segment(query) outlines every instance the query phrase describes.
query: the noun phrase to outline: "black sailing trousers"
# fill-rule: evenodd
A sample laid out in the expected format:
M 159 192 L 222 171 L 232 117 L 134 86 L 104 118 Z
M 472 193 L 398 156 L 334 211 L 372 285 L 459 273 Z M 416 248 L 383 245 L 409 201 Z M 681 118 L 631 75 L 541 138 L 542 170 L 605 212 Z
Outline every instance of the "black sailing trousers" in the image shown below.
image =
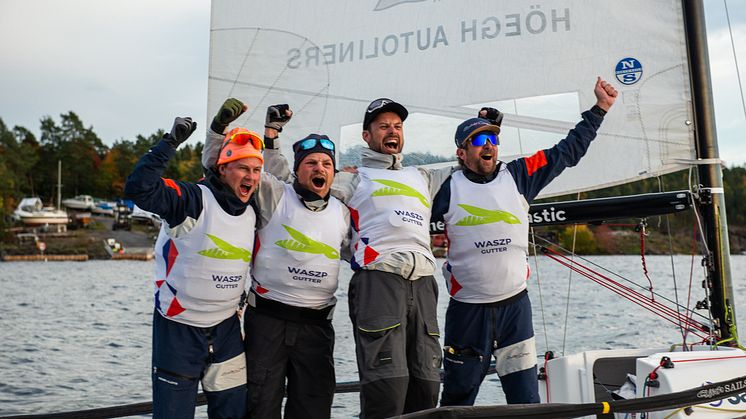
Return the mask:
M 360 396 L 361 406 L 361 419 L 385 418 L 436 407 L 440 385 L 440 368 L 442 359 L 437 318 L 437 305 L 438 289 L 434 277 L 428 276 L 411 281 L 398 275 L 381 271 L 361 270 L 354 274 L 350 283 L 348 300 L 356 345 L 356 353 L 361 386 Z
M 245 312 L 244 323 L 249 393 L 248 408 L 249 418 L 258 418 L 281 419 L 281 406 L 287 383 L 287 399 L 284 411 L 284 419 L 326 419 L 330 417 L 336 382 L 333 359 L 334 331 L 330 320 L 318 325 L 288 320 L 257 311 L 250 307 Z

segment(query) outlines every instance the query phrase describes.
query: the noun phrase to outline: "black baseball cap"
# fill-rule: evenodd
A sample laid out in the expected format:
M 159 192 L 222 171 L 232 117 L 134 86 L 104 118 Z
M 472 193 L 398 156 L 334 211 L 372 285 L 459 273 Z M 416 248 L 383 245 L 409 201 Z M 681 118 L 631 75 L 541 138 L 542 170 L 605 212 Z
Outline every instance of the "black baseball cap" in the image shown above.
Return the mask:
M 364 116 L 363 127 L 364 130 L 368 130 L 371 123 L 378 115 L 384 112 L 393 112 L 397 114 L 403 122 L 408 117 L 408 111 L 404 106 L 388 98 L 380 98 L 371 102 L 367 108 Z

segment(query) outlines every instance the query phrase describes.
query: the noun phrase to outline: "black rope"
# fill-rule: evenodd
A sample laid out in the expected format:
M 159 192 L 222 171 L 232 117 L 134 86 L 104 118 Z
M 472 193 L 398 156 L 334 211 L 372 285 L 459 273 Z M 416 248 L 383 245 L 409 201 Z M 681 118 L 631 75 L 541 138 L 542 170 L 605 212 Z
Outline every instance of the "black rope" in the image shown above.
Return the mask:
M 534 418 L 549 419 L 568 418 L 609 413 L 628 413 L 645 412 L 665 410 L 682 407 L 687 407 L 720 400 L 746 392 L 746 375 L 705 386 L 679 392 L 644 398 L 595 403 L 575 404 L 565 404 L 561 403 L 485 406 L 453 406 L 430 409 L 401 416 L 402 419 L 423 419 L 514 418 Z
M 10 416 L 0 416 L 0 419 L 39 419 L 43 418 L 56 419 L 93 419 L 116 418 L 148 414 L 152 413 L 153 405 L 151 401 L 138 403 L 108 407 L 74 411 L 53 413 L 16 415 Z M 358 381 L 336 382 L 335 394 L 355 393 L 360 391 L 360 384 Z M 207 405 L 207 400 L 204 393 L 198 393 L 196 406 Z M 487 375 L 496 373 L 495 364 L 493 361 L 488 370 Z M 442 383 L 443 374 L 441 370 L 441 381 Z

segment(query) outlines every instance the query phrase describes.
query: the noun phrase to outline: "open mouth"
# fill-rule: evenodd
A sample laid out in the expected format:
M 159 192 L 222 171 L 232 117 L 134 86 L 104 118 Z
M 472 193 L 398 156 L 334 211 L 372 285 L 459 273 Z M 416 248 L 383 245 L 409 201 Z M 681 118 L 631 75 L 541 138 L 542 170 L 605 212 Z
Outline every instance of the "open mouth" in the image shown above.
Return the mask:
M 480 155 L 480 158 L 486 161 L 488 161 L 492 160 L 493 156 L 492 153 L 487 153 Z
M 318 188 L 322 188 L 325 186 L 326 180 L 325 178 L 320 176 L 315 176 L 317 177 L 313 177 L 311 181 L 312 181 L 313 185 Z
M 243 196 L 249 196 L 249 195 L 251 191 L 251 186 L 253 186 L 249 184 L 245 184 L 241 183 L 239 187 L 239 191 L 242 197 Z
M 397 137 L 389 137 L 384 140 L 383 145 L 385 149 L 394 151 L 398 150 L 399 140 Z

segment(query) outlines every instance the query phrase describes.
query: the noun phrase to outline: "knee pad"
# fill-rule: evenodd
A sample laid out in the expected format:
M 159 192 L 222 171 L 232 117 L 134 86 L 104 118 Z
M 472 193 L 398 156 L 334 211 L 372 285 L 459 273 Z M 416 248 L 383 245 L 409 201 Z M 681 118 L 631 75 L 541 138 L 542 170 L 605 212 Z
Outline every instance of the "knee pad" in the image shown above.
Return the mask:
M 226 390 L 237 387 L 241 385 L 246 385 L 247 381 L 246 359 L 244 352 L 238 355 L 225 361 L 218 363 L 213 363 L 207 366 L 202 381 L 202 386 L 205 391 L 212 392 L 216 392 Z

